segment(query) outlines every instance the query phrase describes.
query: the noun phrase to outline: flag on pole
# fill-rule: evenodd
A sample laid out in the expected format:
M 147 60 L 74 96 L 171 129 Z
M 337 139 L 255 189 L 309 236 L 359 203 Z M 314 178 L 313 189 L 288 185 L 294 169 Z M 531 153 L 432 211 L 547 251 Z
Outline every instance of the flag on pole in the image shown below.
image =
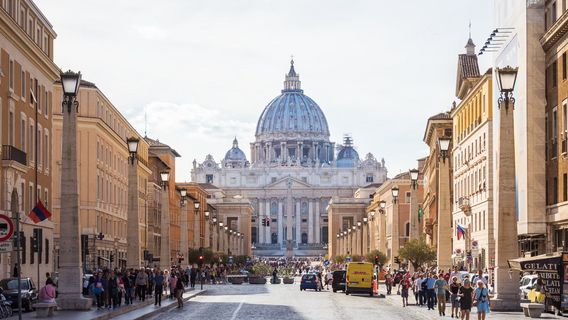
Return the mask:
M 42 221 L 51 217 L 51 213 L 46 209 L 40 199 L 37 203 L 36 205 L 31 211 L 28 216 L 32 219 L 33 222 L 37 224 L 38 223 Z
M 462 237 L 465 238 L 466 234 L 466 228 L 458 224 L 457 224 L 456 228 L 457 238 L 459 241 Z

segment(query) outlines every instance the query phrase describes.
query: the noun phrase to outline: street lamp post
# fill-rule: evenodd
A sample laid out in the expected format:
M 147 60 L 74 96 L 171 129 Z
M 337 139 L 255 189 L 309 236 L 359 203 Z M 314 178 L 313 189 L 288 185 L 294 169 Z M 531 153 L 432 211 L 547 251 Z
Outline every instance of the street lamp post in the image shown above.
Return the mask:
M 200 213 L 201 203 L 196 198 L 193 202 L 195 215 L 194 218 L 194 246 L 195 248 L 202 247 L 200 240 L 201 233 L 200 226 Z
M 518 243 L 516 196 L 514 121 L 513 113 L 515 100 L 513 94 L 518 68 L 506 67 L 497 69 L 497 78 L 500 91 L 499 105 L 499 119 L 498 144 L 495 149 L 498 154 L 496 178 L 493 185 L 498 189 L 494 213 L 496 215 L 495 224 L 495 278 L 494 299 L 495 309 L 502 310 L 519 309 L 518 280 L 517 272 L 514 277 L 509 272 L 508 260 L 518 258 Z
M 394 257 L 397 257 L 400 245 L 399 224 L 398 210 L 398 206 L 397 202 L 399 194 L 399 189 L 396 185 L 391 188 L 392 204 L 392 217 L 391 222 L 392 220 L 391 229 L 391 258 L 394 262 Z
M 225 244 L 224 239 L 224 224 L 223 222 L 219 222 L 218 239 L 219 243 L 219 247 L 218 251 L 220 252 L 224 252 L 225 248 L 224 249 Z
M 204 213 L 205 222 L 204 225 L 205 230 L 204 231 L 204 247 L 210 247 L 211 245 L 210 240 L 210 236 L 209 219 L 211 214 L 209 210 L 206 210 Z
M 77 116 L 79 104 L 76 99 L 81 81 L 81 74 L 68 71 L 61 74 L 61 81 L 64 95 L 62 103 L 63 124 L 62 141 L 61 186 L 60 233 L 59 261 L 58 306 L 63 309 L 74 310 L 87 310 L 91 308 L 92 299 L 82 297 L 82 267 L 80 241 L 78 184 L 77 175 Z
M 162 192 L 162 203 L 161 230 L 160 260 L 160 268 L 163 270 L 169 269 L 171 266 L 170 234 L 170 224 L 169 193 L 168 189 L 169 179 L 169 170 L 165 170 L 160 173 Z
M 363 242 L 362 250 L 363 254 L 364 254 L 369 251 L 369 234 L 368 229 L 369 231 L 368 224 L 368 219 L 367 217 L 363 217 L 362 232 L 362 237 L 363 239 L 362 244 Z
M 417 204 L 417 193 L 419 173 L 419 169 L 410 169 L 409 171 L 410 175 L 411 183 L 410 193 L 411 191 L 410 204 L 410 239 L 417 238 L 419 235 L 418 202 Z
M 138 199 L 138 191 L 139 187 L 138 182 L 138 167 L 137 152 L 139 145 L 139 139 L 135 137 L 131 137 L 126 140 L 129 153 L 128 180 L 128 213 L 127 226 L 128 230 L 127 235 L 127 267 L 135 269 L 139 268 L 141 264 L 140 253 L 140 242 L 139 221 L 138 216 L 139 212 Z
M 451 257 L 452 251 L 452 247 L 451 210 L 450 206 L 451 202 L 450 195 L 450 160 L 449 154 L 451 139 L 450 137 L 439 137 L 438 140 L 439 153 L 438 170 L 438 188 L 437 192 L 438 206 L 438 215 L 436 219 L 437 223 L 437 258 L 438 270 L 448 270 L 452 265 Z
M 357 223 L 357 250 L 361 256 L 362 254 L 363 256 L 363 242 L 362 227 L 362 223 L 363 222 L 359 221 Z
M 216 216 L 213 216 L 211 221 L 212 227 L 212 233 L 213 231 L 212 238 L 212 247 L 215 252 L 219 251 L 218 244 L 219 243 L 218 238 L 217 218 Z
M 178 191 L 180 192 L 181 220 L 180 226 L 181 230 L 180 235 L 180 250 L 184 258 L 186 263 L 189 256 L 188 239 L 188 221 L 187 198 L 187 188 L 182 188 Z
M 379 203 L 379 208 L 378 212 L 380 213 L 378 217 L 378 225 L 379 241 L 379 245 L 378 249 L 383 252 L 387 253 L 386 229 L 386 201 L 382 200 Z

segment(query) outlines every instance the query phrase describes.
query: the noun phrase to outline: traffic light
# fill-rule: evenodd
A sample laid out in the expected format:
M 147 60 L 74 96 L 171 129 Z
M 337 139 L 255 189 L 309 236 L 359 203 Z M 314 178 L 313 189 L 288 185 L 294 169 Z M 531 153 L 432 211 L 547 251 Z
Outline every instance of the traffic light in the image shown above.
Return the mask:
M 377 265 L 379 264 L 379 257 L 376 255 L 374 258 L 374 264 Z
M 262 226 L 266 226 L 266 221 L 267 223 L 266 219 L 267 218 L 262 218 Z
M 266 217 L 266 226 L 270 226 L 270 218 L 268 217 Z
M 200 267 L 203 263 L 204 261 L 204 256 L 202 255 L 201 254 L 198 258 L 198 263 Z
M 32 251 L 34 252 L 38 252 L 39 250 L 39 243 L 38 239 L 39 235 L 38 233 L 39 233 L 37 228 L 35 228 L 33 229 L 32 242 Z
M 110 262 L 114 262 L 114 254 L 110 254 Z

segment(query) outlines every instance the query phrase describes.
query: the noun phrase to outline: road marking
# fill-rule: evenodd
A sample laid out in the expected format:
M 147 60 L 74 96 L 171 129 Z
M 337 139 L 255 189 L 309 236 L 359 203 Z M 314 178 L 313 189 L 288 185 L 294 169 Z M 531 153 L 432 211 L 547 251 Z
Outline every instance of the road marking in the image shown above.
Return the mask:
M 242 306 L 244 303 L 244 298 L 240 303 L 236 309 L 233 313 L 233 314 L 230 320 L 235 320 L 238 313 L 242 307 Z

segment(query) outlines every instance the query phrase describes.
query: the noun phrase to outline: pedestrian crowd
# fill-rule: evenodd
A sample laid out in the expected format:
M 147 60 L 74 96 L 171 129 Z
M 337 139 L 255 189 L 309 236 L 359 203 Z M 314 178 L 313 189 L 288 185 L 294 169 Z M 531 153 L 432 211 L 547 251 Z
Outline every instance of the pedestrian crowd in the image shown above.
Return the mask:
M 408 299 L 411 292 L 415 300 L 415 305 L 422 307 L 426 306 L 430 310 L 437 310 L 440 316 L 446 316 L 446 305 L 451 304 L 451 318 L 470 320 L 470 311 L 475 306 L 477 309 L 478 320 L 485 320 L 487 314 L 490 312 L 489 305 L 490 300 L 488 283 L 481 270 L 472 280 L 468 274 L 460 272 L 457 267 L 446 272 L 437 272 L 433 270 L 420 270 L 413 273 L 404 271 L 386 272 L 385 277 L 386 292 L 388 296 L 396 286 L 397 294 L 401 295 L 403 307 L 407 307 L 409 303 Z

